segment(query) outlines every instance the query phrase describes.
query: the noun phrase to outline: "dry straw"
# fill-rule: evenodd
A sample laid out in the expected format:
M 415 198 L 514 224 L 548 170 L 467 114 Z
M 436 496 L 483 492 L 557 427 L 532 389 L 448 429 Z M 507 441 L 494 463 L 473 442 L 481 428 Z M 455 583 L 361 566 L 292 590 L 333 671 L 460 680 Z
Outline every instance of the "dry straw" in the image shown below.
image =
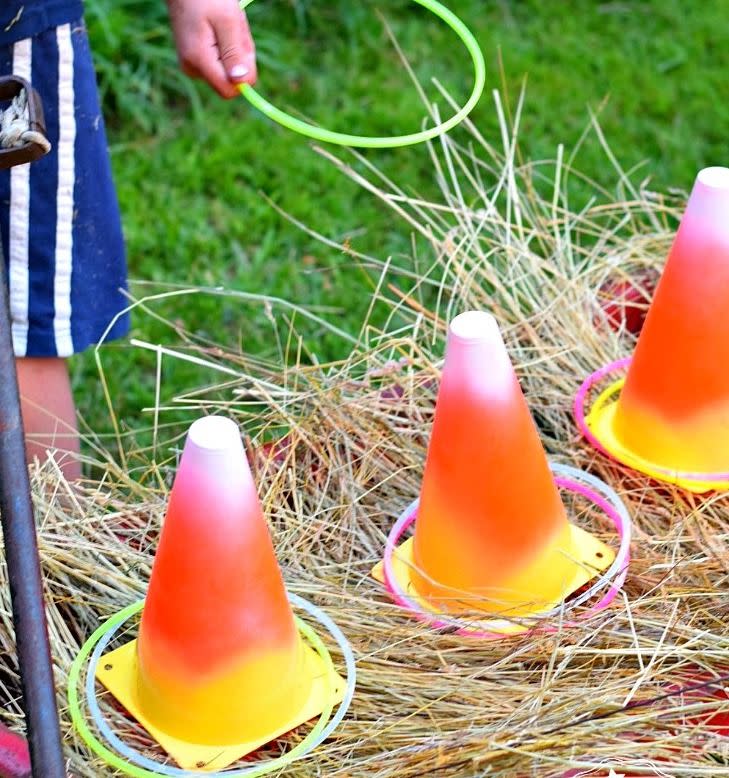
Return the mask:
M 312 358 L 318 333 L 337 333 L 335 321 L 275 300 L 238 295 L 265 307 L 280 337 L 282 357 L 275 364 L 189 337 L 156 350 L 159 370 L 149 447 L 135 450 L 117 420 L 118 439 L 104 446 L 91 438 L 99 478 L 78 493 L 62 482 L 51 462 L 36 471 L 34 481 L 51 635 L 60 690 L 78 646 L 104 618 L 144 594 L 175 459 L 173 412 L 232 414 L 248 434 L 261 495 L 288 586 L 325 607 L 349 637 L 357 656 L 359 681 L 353 708 L 337 734 L 313 757 L 287 768 L 286 775 L 361 778 L 414 778 L 422 776 L 555 776 L 608 764 L 618 773 L 687 776 L 729 776 L 728 742 L 701 722 L 703 713 L 722 704 L 713 695 L 729 671 L 728 586 L 729 557 L 726 498 L 700 498 L 651 482 L 603 459 L 579 439 L 570 412 L 571 397 L 585 374 L 631 350 L 631 337 L 608 329 L 595 292 L 607 278 L 645 277 L 661 268 L 683 200 L 655 195 L 615 167 L 618 186 L 613 193 L 579 177 L 561 148 L 550 162 L 521 162 L 516 142 L 521 103 L 509 120 L 495 95 L 503 133 L 498 151 L 470 124 L 461 140 L 445 139 L 430 148 L 441 196 L 429 199 L 407 194 L 363 158 L 325 156 L 387 204 L 418 237 L 418 270 L 359 256 L 364 265 L 381 269 L 372 309 L 390 312 L 384 327 L 368 322 L 354 338 L 340 332 L 345 360 L 321 365 Z M 623 599 L 579 628 L 490 642 L 434 633 L 394 607 L 369 575 L 396 515 L 418 492 L 448 318 L 470 307 L 491 311 L 498 317 L 550 456 L 601 475 L 621 493 L 635 519 L 633 560 Z M 18 686 L 4 568 L 0 568 L 2 603 L 0 683 L 7 721 L 20 725 Z M 164 362 L 174 359 L 196 360 L 209 386 L 171 397 L 164 384 Z M 113 774 L 92 758 L 72 734 L 59 692 L 71 773 L 83 778 Z M 103 704 L 134 744 L 156 753 L 136 724 L 117 715 L 107 698 Z M 609 537 L 604 523 L 577 504 L 574 516 Z M 237 296 L 224 290 L 166 290 L 162 296 L 190 293 Z M 295 324 L 304 316 L 314 337 L 299 339 Z M 154 315 L 158 294 L 135 304 Z M 269 750 L 274 754 L 302 737 L 296 732 Z M 263 447 L 261 442 L 286 433 L 279 445 Z

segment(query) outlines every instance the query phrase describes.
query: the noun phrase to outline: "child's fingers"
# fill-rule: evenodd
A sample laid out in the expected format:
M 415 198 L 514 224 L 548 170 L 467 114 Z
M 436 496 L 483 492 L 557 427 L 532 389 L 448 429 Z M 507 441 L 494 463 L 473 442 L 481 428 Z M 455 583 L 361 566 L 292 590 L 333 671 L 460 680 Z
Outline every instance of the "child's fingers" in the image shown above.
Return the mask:
M 234 5 L 232 15 L 224 14 L 211 20 L 221 62 L 228 79 L 233 84 L 247 83 L 254 84 L 256 77 L 255 48 L 245 15 Z
M 244 43 L 244 49 L 245 65 L 248 69 L 248 73 L 244 79 L 244 82 L 254 85 L 257 79 L 257 67 L 255 45 L 246 15 L 242 12 L 240 21 L 241 31 Z
M 186 75 L 194 79 L 204 80 L 218 92 L 223 98 L 232 98 L 236 93 L 236 87 L 228 80 L 227 75 L 212 46 L 204 48 L 187 50 L 180 57 L 181 68 Z
M 216 36 L 215 31 L 210 23 L 206 23 L 204 29 L 192 43 L 181 51 L 181 61 L 184 72 L 191 77 L 204 80 L 222 97 L 228 99 L 235 97 L 238 93 L 237 86 L 230 79 L 219 53 L 219 43 Z
M 198 73 L 194 76 L 204 80 L 222 97 L 226 99 L 230 99 L 238 95 L 238 88 L 229 78 L 223 63 L 218 59 L 217 54 L 213 48 L 199 61 L 196 69 Z
M 182 69 L 188 76 L 205 80 L 223 98 L 232 98 L 238 95 L 240 83 L 254 83 L 256 79 L 256 69 L 255 48 L 245 14 L 239 9 L 237 0 L 212 0 L 205 6 L 198 5 L 198 0 L 176 0 L 170 3 L 170 13 Z

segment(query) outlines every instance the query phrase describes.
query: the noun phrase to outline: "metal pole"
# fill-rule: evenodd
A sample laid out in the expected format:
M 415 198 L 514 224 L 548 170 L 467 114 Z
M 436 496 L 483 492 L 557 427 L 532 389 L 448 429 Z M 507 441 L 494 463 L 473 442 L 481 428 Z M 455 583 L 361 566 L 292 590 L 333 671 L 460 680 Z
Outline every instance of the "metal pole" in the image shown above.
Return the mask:
M 15 361 L 11 338 L 8 290 L 4 260 L 0 250 L 0 512 L 9 582 L 32 768 L 33 778 L 66 778 L 44 604 L 40 563 L 27 466 Z

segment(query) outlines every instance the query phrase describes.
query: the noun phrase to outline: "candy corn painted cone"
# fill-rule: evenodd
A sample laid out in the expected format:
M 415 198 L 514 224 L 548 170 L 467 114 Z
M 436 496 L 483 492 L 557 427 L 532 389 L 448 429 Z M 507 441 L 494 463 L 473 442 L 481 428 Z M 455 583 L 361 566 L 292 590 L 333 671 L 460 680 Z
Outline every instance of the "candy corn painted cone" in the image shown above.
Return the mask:
M 603 393 L 586 420 L 589 429 L 603 447 L 617 459 L 645 473 L 698 492 L 729 487 L 729 295 L 729 168 L 713 167 L 699 173 L 617 400 L 615 384 Z
M 395 568 L 399 583 L 435 613 L 483 612 L 506 617 L 534 615 L 554 607 L 611 563 L 615 556 L 609 548 L 569 522 L 538 435 L 494 317 L 486 313 L 468 312 L 455 318 L 450 327 L 445 360 L 426 463 L 414 537 L 398 549 Z M 374 574 L 383 579 L 381 567 Z
M 341 700 L 342 680 L 325 672 L 318 656 L 303 642 L 297 629 L 236 424 L 220 416 L 198 419 L 190 429 L 172 491 L 142 617 L 138 639 L 103 657 L 97 676 L 183 768 L 219 769 L 322 712 L 327 701 Z

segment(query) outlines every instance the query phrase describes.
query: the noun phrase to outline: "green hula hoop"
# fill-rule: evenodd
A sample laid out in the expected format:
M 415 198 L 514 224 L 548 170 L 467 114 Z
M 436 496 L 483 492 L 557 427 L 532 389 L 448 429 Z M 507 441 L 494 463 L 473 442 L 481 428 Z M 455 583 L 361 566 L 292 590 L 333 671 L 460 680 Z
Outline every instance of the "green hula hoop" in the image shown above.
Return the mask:
M 483 54 L 473 34 L 463 22 L 456 15 L 437 0 L 414 0 L 445 22 L 458 36 L 468 50 L 473 62 L 475 75 L 474 86 L 470 97 L 465 105 L 450 118 L 436 126 L 420 132 L 398 136 L 382 137 L 363 136 L 336 132 L 318 127 L 294 117 L 274 106 L 248 84 L 243 84 L 238 88 L 242 95 L 257 109 L 267 117 L 288 129 L 321 142 L 344 146 L 366 148 L 389 148 L 409 146 L 427 141 L 444 134 L 464 120 L 477 104 L 484 90 L 485 84 L 485 63 Z M 240 6 L 243 10 L 255 0 L 241 0 Z
M 142 610 L 144 605 L 144 599 L 128 606 L 111 617 L 96 629 L 84 644 L 71 666 L 68 677 L 67 696 L 69 710 L 73 725 L 88 748 L 110 766 L 134 778 L 159 778 L 160 774 L 129 764 L 117 754 L 106 747 L 91 731 L 81 710 L 78 692 L 78 686 L 82 670 L 96 644 L 110 631 Z M 317 722 L 307 736 L 289 752 L 276 759 L 268 761 L 258 769 L 247 773 L 247 778 L 265 775 L 286 766 L 308 747 L 324 729 L 333 709 L 333 705 L 329 702 L 321 714 Z M 295 616 L 296 625 L 300 632 L 312 645 L 326 665 L 329 673 L 333 667 L 330 653 L 313 628 Z

